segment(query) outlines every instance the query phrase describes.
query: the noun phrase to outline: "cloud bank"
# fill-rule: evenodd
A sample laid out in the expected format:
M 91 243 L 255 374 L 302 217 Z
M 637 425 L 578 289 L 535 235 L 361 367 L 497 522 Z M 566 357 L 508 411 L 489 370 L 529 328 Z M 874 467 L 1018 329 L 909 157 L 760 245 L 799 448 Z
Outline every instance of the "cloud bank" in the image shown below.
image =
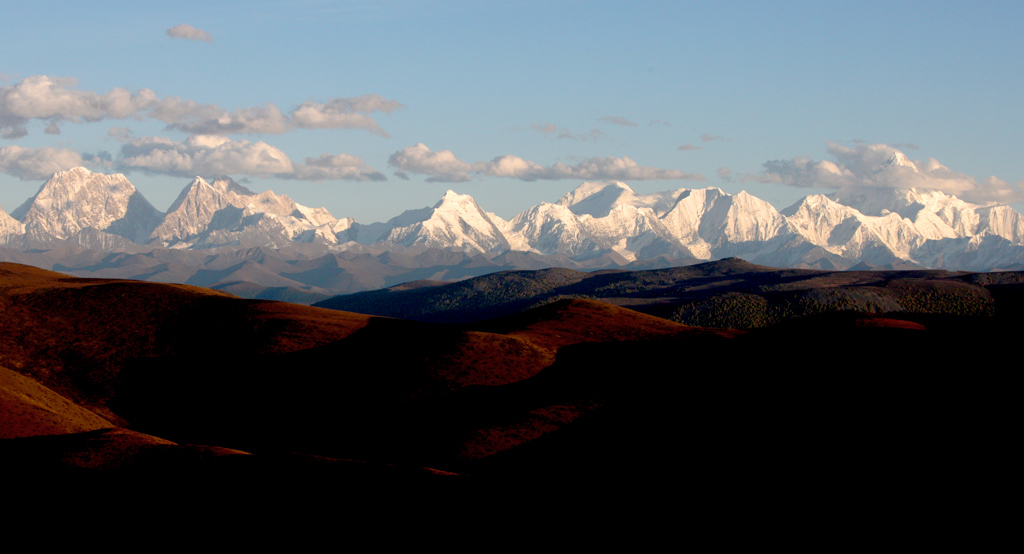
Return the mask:
M 59 122 L 93 122 L 109 119 L 155 119 L 168 124 L 168 128 L 198 135 L 263 134 L 280 134 L 299 128 L 341 128 L 362 129 L 381 136 L 388 136 L 370 115 L 376 112 L 389 113 L 402 107 L 400 103 L 373 94 L 350 98 L 332 98 L 323 103 L 308 101 L 286 114 L 272 104 L 228 111 L 214 104 L 205 104 L 176 97 L 159 97 L 149 88 L 133 93 L 125 89 L 115 88 L 105 93 L 77 90 L 75 79 L 39 75 L 28 77 L 16 84 L 0 87 L 0 137 L 11 139 L 26 136 L 28 121 L 39 120 L 48 122 L 45 133 L 59 134 Z
M 47 179 L 55 172 L 69 169 L 83 164 L 83 157 L 72 150 L 46 147 L 40 148 L 25 148 L 14 145 L 10 145 L 0 148 L 0 172 L 15 176 L 22 180 L 36 180 Z
M 167 30 L 167 35 L 172 38 L 180 38 L 188 40 L 208 42 L 209 43 L 213 42 L 213 37 L 209 32 L 199 29 L 187 24 L 181 24 L 168 29 Z
M 451 151 L 447 150 L 432 152 L 423 142 L 413 146 L 404 148 L 389 157 L 389 165 L 405 173 L 416 173 L 430 175 L 427 182 L 464 182 L 470 180 L 470 172 L 478 171 L 473 165 L 457 159 Z
M 178 142 L 162 137 L 144 137 L 128 141 L 122 145 L 118 166 L 124 170 L 138 169 L 146 172 L 185 177 L 197 175 L 240 175 L 305 180 L 342 180 L 375 181 L 385 180 L 384 176 L 357 157 L 345 154 L 333 155 L 324 154 L 319 158 L 306 158 L 306 164 L 295 164 L 283 151 L 262 141 L 232 140 L 226 137 L 215 135 L 191 135 L 184 141 Z
M 763 163 L 764 171 L 755 180 L 762 182 L 809 188 L 870 187 L 930 189 L 940 191 L 973 203 L 1024 201 L 1024 193 L 1021 189 L 993 176 L 980 182 L 973 177 L 953 171 L 933 158 L 926 160 L 909 160 L 900 150 L 885 144 L 861 144 L 851 147 L 836 143 L 828 143 L 828 150 L 835 160 L 816 161 L 801 157 L 785 160 L 774 160 Z
M 120 119 L 135 117 L 157 101 L 156 94 L 146 88 L 134 94 L 124 89 L 115 88 L 103 94 L 73 89 L 77 81 L 71 78 L 56 78 L 45 76 L 31 76 L 16 84 L 0 87 L 0 137 L 11 139 L 27 135 L 26 124 L 33 119 L 49 121 L 47 132 L 53 134 L 58 131 L 57 123 L 68 121 L 73 122 L 94 122 L 109 118 Z
M 527 181 L 571 179 L 590 180 L 704 180 L 702 175 L 685 173 L 679 170 L 652 168 L 639 165 L 628 157 L 590 158 L 574 165 L 559 163 L 550 166 L 545 166 L 511 155 L 497 157 L 488 162 L 468 163 L 458 159 L 450 150 L 433 152 L 423 142 L 396 152 L 389 159 L 389 165 L 404 173 L 416 173 L 430 175 L 427 182 L 462 182 L 470 180 L 472 174 L 511 178 Z

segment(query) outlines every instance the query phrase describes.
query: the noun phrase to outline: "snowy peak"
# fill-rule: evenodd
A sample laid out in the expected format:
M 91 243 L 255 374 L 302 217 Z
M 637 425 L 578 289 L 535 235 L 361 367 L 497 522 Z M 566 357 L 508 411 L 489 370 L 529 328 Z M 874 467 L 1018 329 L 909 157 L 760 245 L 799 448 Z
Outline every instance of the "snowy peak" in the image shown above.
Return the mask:
M 226 208 L 232 207 L 241 212 L 228 194 L 215 188 L 202 178 L 198 176 L 185 187 L 171 206 L 162 222 L 152 233 L 151 238 L 166 246 L 172 246 L 209 230 L 215 221 L 224 219 L 223 215 Z
M 322 208 L 308 208 L 272 191 L 255 193 L 226 177 L 193 179 L 181 192 L 165 216 L 155 210 L 123 175 L 104 175 L 76 168 L 56 174 L 10 216 L 0 210 L 0 242 L 7 244 L 37 244 L 41 240 L 65 239 L 96 249 L 115 251 L 147 242 L 156 247 L 203 249 L 222 246 L 288 248 L 313 243 L 339 250 L 353 248 L 349 241 L 382 249 L 420 247 L 457 250 L 473 254 L 523 251 L 560 256 L 582 263 L 642 261 L 663 256 L 673 260 L 741 257 L 751 262 L 782 267 L 823 265 L 842 269 L 864 262 L 876 265 L 899 264 L 982 270 L 1011 267 L 1024 257 L 1024 217 L 1008 206 L 979 206 L 936 190 L 874 186 L 844 187 L 829 195 L 812 195 L 780 212 L 767 202 L 742 191 L 732 195 L 714 187 L 639 194 L 622 182 L 584 182 L 554 203 L 541 203 L 507 221 L 483 209 L 471 196 L 448 190 L 434 206 L 408 211 L 386 222 L 360 226 L 350 219 L 337 220 Z M 878 164 L 877 171 L 910 172 L 914 164 L 895 151 L 887 164 Z M 872 163 L 890 155 L 884 150 Z
M 335 218 L 324 208 L 311 208 L 298 204 L 285 195 L 277 195 L 272 190 L 257 194 L 226 177 L 216 177 L 211 184 L 198 175 L 182 191 L 172 205 L 162 223 L 153 231 L 151 238 L 158 243 L 168 246 L 186 247 L 198 244 L 208 245 L 233 243 L 244 239 L 251 243 L 265 236 L 269 242 L 278 242 L 280 233 L 286 240 L 316 236 L 314 229 L 336 222 Z M 328 230 L 319 234 L 334 236 Z M 260 230 L 246 229 L 254 226 Z
M 179 194 L 179 195 L 169 208 L 167 213 L 170 214 L 178 210 L 182 204 L 192 197 L 200 195 L 204 191 L 211 191 L 215 190 L 202 177 L 196 176 Z M 212 196 L 212 192 L 207 192 Z
M 40 188 L 38 192 L 11 215 L 25 223 L 26 232 L 62 239 L 67 239 L 87 229 L 91 229 L 121 236 L 132 241 L 142 242 L 160 221 L 162 214 L 151 205 L 122 174 L 109 175 L 94 173 L 83 167 L 77 167 L 70 170 L 57 172 Z
M 527 240 L 512 229 L 509 223 L 483 210 L 470 195 L 463 195 L 448 189 L 442 198 L 433 208 L 421 210 L 410 210 L 389 221 L 386 228 L 375 243 L 380 246 L 420 246 L 450 248 L 471 252 L 492 252 L 512 250 L 528 250 Z
M 236 194 L 240 196 L 252 196 L 256 194 L 249 189 L 239 184 L 229 177 L 225 176 L 218 176 L 213 178 L 213 180 L 210 186 L 222 193 L 229 193 Z M 203 180 L 199 177 L 196 177 L 196 179 Z
M 607 216 L 617 205 L 633 205 L 636 196 L 635 191 L 623 182 L 585 182 L 562 197 L 557 204 L 568 208 L 577 215 L 587 214 L 598 218 Z
M 884 167 L 907 167 L 911 169 L 915 172 L 919 172 L 917 166 L 899 150 L 894 150 L 892 155 L 884 165 Z
M 445 192 L 442 198 L 433 208 L 436 212 L 437 210 L 450 211 L 463 211 L 467 210 L 471 211 L 476 210 L 483 211 L 469 194 L 459 194 L 450 189 Z

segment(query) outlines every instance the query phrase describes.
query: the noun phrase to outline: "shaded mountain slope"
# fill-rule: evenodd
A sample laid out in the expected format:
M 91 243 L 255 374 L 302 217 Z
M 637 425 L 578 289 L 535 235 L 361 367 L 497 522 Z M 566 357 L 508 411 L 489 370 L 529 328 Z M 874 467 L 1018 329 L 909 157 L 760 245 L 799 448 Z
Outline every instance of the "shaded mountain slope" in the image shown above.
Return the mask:
M 0 364 L 34 378 L 58 392 L 94 408 L 101 408 L 112 393 L 111 387 L 129 360 L 166 356 L 186 356 L 203 357 L 228 345 L 232 351 L 254 354 L 304 349 L 347 336 L 366 324 L 368 317 L 283 303 L 241 300 L 217 291 L 190 286 L 110 280 L 81 279 L 16 264 L 0 263 Z
M 193 287 L 76 279 L 13 265 L 0 266 L 0 324 L 5 325 L 0 350 L 5 366 L 101 413 L 119 429 L 0 440 L 0 463 L 17 469 L 127 471 L 133 485 L 175 476 L 230 480 L 250 489 L 253 482 L 287 484 L 304 475 L 315 491 L 361 491 L 380 496 L 382 484 L 432 483 L 450 492 L 450 483 L 490 492 L 496 484 L 575 486 L 639 495 L 685 495 L 702 505 L 720 505 L 741 498 L 794 498 L 812 503 L 816 494 L 866 500 L 894 489 L 923 495 L 952 471 L 964 471 L 964 451 L 975 460 L 999 459 L 1008 429 L 1012 372 L 982 360 L 1007 354 L 1020 327 L 997 309 L 994 315 L 910 312 L 876 315 L 845 311 L 809 315 L 746 332 L 695 328 L 590 299 L 565 298 L 483 323 L 445 325 L 366 316 L 274 302 L 248 301 Z M 904 273 L 887 280 L 926 299 L 986 281 L 996 303 L 1020 298 L 1017 279 L 1010 275 L 950 275 L 933 282 L 931 273 Z M 757 270 L 736 262 L 692 268 L 689 276 L 712 298 L 721 290 L 714 282 L 765 285 Z M 826 272 L 791 272 L 770 283 L 787 291 L 809 276 L 830 283 Z M 613 291 L 627 286 L 616 272 L 591 276 Z M 662 273 L 643 277 L 658 285 L 656 300 L 675 284 Z M 541 278 L 576 283 L 577 274 L 541 273 Z M 849 274 L 835 279 L 866 287 L 866 277 Z M 980 355 L 972 345 L 992 345 Z M 437 290 L 428 284 L 408 291 Z
M 272 302 L 247 301 L 189 286 L 82 279 L 6 264 L 0 282 L 5 341 L 0 342 L 0 355 L 25 375 L 63 392 L 73 401 L 101 413 L 114 423 L 177 445 L 208 444 L 267 457 L 295 451 L 335 459 L 357 459 L 412 468 L 425 466 L 474 473 L 474 461 L 529 443 L 605 405 L 603 386 L 590 385 L 591 377 L 567 380 L 545 376 L 567 348 L 602 342 L 625 345 L 702 335 L 701 331 L 595 301 L 571 300 L 553 304 L 480 327 L 445 326 L 378 318 Z M 102 450 L 140 441 L 137 435 L 109 434 L 78 442 L 31 442 L 64 452 L 94 445 Z M 158 467 L 162 455 L 170 465 L 199 451 L 145 446 L 154 456 L 139 458 L 140 467 Z M 97 467 L 123 467 L 98 462 Z
M 942 313 L 954 315 L 991 315 L 999 311 L 996 292 L 1009 298 L 1024 272 L 981 274 L 935 270 L 893 271 L 833 271 L 768 268 L 733 258 L 685 267 L 638 271 L 601 271 L 592 273 L 555 269 L 533 272 L 503 272 L 449 284 L 411 289 L 398 288 L 341 296 L 320 302 L 315 305 L 370 314 L 437 322 L 478 321 L 564 298 L 587 298 L 615 304 L 689 325 L 728 328 L 755 328 L 769 326 L 794 318 L 836 311 L 872 313 Z

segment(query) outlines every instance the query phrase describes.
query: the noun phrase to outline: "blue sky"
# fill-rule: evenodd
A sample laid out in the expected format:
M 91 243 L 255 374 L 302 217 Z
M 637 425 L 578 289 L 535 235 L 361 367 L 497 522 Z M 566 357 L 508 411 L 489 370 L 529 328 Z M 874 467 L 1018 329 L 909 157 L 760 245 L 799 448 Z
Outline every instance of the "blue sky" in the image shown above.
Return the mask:
M 828 192 L 838 184 L 876 185 L 863 167 L 887 149 L 899 149 L 921 166 L 923 176 L 899 185 L 939 188 L 975 201 L 1019 202 L 1024 199 L 1023 58 L 1024 2 L 747 2 L 455 1 L 411 0 L 340 2 L 300 1 L 178 2 L 5 3 L 0 53 L 0 205 L 8 213 L 37 190 L 49 169 L 80 161 L 96 171 L 125 173 L 158 209 L 165 210 L 194 174 L 227 173 L 256 191 L 272 189 L 308 206 L 326 206 L 333 215 L 369 223 L 435 203 L 448 188 L 473 195 L 483 207 L 507 218 L 542 201 L 553 201 L 585 180 L 623 179 L 640 192 L 713 186 L 735 193 L 743 189 L 782 208 L 806 194 Z

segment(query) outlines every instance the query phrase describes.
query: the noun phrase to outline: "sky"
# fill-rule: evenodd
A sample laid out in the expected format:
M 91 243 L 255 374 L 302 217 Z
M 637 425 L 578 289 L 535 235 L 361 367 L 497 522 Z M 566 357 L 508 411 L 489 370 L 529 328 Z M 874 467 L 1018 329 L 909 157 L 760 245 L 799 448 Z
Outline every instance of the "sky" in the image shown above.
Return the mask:
M 1024 43 L 1022 2 L 737 2 L 532 0 L 454 1 L 435 0 L 182 2 L 4 2 L 4 30 L 0 38 L 0 206 L 8 213 L 34 194 L 52 172 L 80 165 L 105 173 L 123 173 L 159 210 L 166 210 L 193 176 L 228 175 L 256 192 L 272 189 L 304 204 L 364 223 L 387 220 L 405 210 L 434 205 L 448 189 L 473 196 L 482 207 L 506 218 L 541 202 L 552 202 L 585 181 L 620 180 L 642 193 L 714 186 L 732 194 L 744 190 L 782 208 L 809 194 L 827 193 L 842 185 L 935 188 L 974 202 L 1000 202 L 1024 209 Z M 878 171 L 896 149 L 915 162 L 915 170 Z

